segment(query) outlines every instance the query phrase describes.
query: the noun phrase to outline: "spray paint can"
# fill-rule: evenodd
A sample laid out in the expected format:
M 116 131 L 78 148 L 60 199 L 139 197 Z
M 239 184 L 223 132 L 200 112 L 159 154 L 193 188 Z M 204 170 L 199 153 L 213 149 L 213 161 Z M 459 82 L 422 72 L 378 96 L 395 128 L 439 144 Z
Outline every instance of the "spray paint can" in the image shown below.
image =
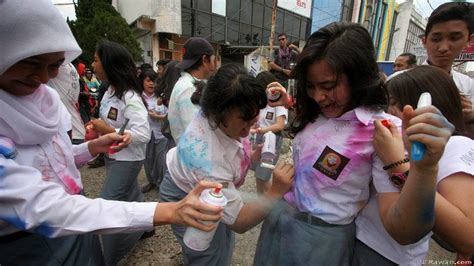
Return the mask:
M 280 92 L 276 90 L 272 90 L 270 89 L 267 93 L 267 98 L 270 102 L 274 102 L 278 101 L 281 97 L 281 93 Z
M 184 235 L 183 240 L 186 246 L 193 250 L 198 251 L 203 251 L 209 248 L 211 242 L 216 231 L 217 227 L 212 230 L 213 231 L 208 232 L 197 229 L 193 227 L 187 227 Z M 200 196 L 200 201 L 207 204 L 216 206 L 220 206 L 224 207 L 227 203 L 227 200 L 220 188 L 216 188 L 212 189 L 207 189 L 202 192 Z M 204 224 L 219 223 L 219 220 L 214 222 L 201 222 Z
M 265 141 L 263 145 L 261 157 L 261 161 L 262 163 L 273 164 L 274 162 L 276 147 L 276 135 L 272 132 L 270 131 L 264 134 L 264 139 Z

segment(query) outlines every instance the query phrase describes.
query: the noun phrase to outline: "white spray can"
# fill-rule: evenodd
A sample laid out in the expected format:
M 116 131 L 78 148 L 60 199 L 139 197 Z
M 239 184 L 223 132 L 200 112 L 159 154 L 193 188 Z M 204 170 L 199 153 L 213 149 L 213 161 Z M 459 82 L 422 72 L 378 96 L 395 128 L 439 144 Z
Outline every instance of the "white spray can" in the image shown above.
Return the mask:
M 261 161 L 262 163 L 273 164 L 274 162 L 276 147 L 276 135 L 272 132 L 270 131 L 264 134 L 264 143 L 262 148 Z
M 213 231 L 208 232 L 197 229 L 193 227 L 187 227 L 183 239 L 185 245 L 191 249 L 198 251 L 203 251 L 209 248 L 211 242 L 216 231 L 217 227 L 212 230 Z M 224 207 L 227 203 L 227 200 L 220 188 L 216 188 L 212 189 L 207 189 L 202 192 L 200 196 L 200 201 L 211 205 Z M 219 223 L 219 220 L 214 222 L 201 222 L 204 224 Z

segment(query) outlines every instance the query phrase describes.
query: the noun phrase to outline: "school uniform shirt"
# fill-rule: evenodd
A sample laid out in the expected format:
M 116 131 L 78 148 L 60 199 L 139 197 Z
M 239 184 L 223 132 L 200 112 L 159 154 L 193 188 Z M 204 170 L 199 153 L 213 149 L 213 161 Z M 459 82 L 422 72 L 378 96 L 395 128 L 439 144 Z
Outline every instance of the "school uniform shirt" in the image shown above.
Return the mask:
M 159 106 L 156 104 L 157 98 L 154 93 L 150 96 L 149 97 L 146 93 L 142 93 L 143 98 L 147 104 L 147 108 L 149 111 L 153 111 L 159 114 L 160 115 L 166 114 L 167 110 L 167 109 L 163 104 Z M 155 139 L 156 140 L 164 138 L 163 133 L 162 135 L 161 129 L 163 122 L 161 121 L 157 121 L 153 119 L 148 115 L 148 121 L 150 125 L 150 128 Z
M 241 138 L 240 141 L 229 137 L 218 128 L 214 130 L 210 127 L 208 120 L 203 116 L 201 112 L 198 112 L 182 136 L 177 146 L 169 151 L 167 155 L 167 166 L 172 179 L 179 188 L 188 194 L 201 180 L 215 181 L 224 184 L 223 192 L 228 201 L 224 211 L 223 221 L 227 224 L 233 224 L 235 221 L 243 205 L 243 202 L 237 189 L 243 184 L 245 177 L 250 166 L 250 143 L 248 138 Z
M 470 95 L 471 97 L 471 101 L 474 102 L 474 79 L 464 74 L 454 70 L 455 69 L 451 69 L 450 74 L 454 81 L 460 93 L 464 95 Z M 424 63 L 423 61 L 423 65 L 431 65 L 426 60 Z
M 285 116 L 285 124 L 288 116 L 288 110 L 285 108 L 281 106 L 276 107 L 272 107 L 267 105 L 266 107 L 260 110 L 259 117 L 259 127 L 268 127 L 274 125 L 276 122 L 277 117 L 284 116 Z
M 293 142 L 293 155 L 295 170 L 295 176 L 292 189 L 284 197 L 287 202 L 296 207 L 302 212 L 306 212 L 323 220 L 328 223 L 342 225 L 351 223 L 359 211 L 369 199 L 369 184 L 372 178 L 388 178 L 388 174 L 383 169 L 383 164 L 376 154 L 372 143 L 374 134 L 374 120 L 383 119 L 390 119 L 395 125 L 400 126 L 401 122 L 398 118 L 380 111 L 373 111 L 364 107 L 358 107 L 337 118 L 327 118 L 321 115 L 313 123 L 309 123 L 304 129 L 297 134 Z
M 176 143 L 178 143 L 181 135 L 182 135 L 186 128 L 200 108 L 199 106 L 192 103 L 190 98 L 195 91 L 194 83 L 199 80 L 195 78 L 187 72 L 182 72 L 180 77 L 176 83 L 174 87 L 170 97 L 168 118 L 172 135 Z
M 405 265 L 422 265 L 429 249 L 429 240 L 432 234 L 432 231 L 416 243 L 403 246 L 397 243 L 386 231 L 381 221 L 377 199 L 377 195 L 373 193 L 367 205 L 358 216 L 356 220 L 356 237 L 361 241 L 384 257 L 398 264 Z M 474 140 L 461 136 L 452 136 L 446 145 L 445 150 L 439 162 L 439 168 L 437 178 L 437 184 L 445 178 L 455 173 L 462 172 L 474 175 Z M 390 180 L 386 178 L 374 178 L 374 186 L 378 193 L 400 192 L 400 190 L 392 184 Z
M 32 95 L 16 97 L 0 89 L 0 105 L 2 109 L 0 116 L 0 236 L 24 230 L 50 237 L 54 237 L 91 232 L 111 233 L 128 232 L 152 228 L 156 203 L 134 203 L 107 201 L 100 199 L 89 199 L 79 194 L 82 190 L 81 178 L 77 167 L 91 159 L 87 143 L 75 146 L 71 144 L 64 125 L 64 117 L 68 116 L 67 110 L 64 108 L 56 91 L 42 84 Z
M 122 99 L 120 99 L 113 95 L 114 91 L 110 85 L 102 99 L 100 107 L 100 118 L 106 122 L 110 126 L 114 128 L 118 132 L 128 117 L 129 121 L 125 130 L 131 134 L 132 142 L 127 148 L 113 154 L 107 155 L 111 158 L 121 161 L 139 161 L 145 159 L 145 153 L 146 145 L 149 141 L 151 136 L 150 127 L 148 120 L 148 113 L 140 95 L 132 90 L 129 90 L 123 94 Z

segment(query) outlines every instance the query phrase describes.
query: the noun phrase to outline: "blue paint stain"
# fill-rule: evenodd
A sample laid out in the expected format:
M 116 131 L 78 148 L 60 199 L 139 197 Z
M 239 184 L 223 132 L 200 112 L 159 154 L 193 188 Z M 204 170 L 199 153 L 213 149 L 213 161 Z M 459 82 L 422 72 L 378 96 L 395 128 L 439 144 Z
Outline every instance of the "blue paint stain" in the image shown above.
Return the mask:
M 434 205 L 434 201 L 430 199 L 431 200 L 426 200 L 422 206 L 423 206 L 422 210 L 420 214 L 420 218 L 422 223 L 425 224 L 429 224 L 434 222 L 435 216 Z
M 210 155 L 208 155 L 209 151 L 209 144 L 201 139 L 193 138 L 188 137 L 190 136 L 183 135 L 177 147 L 178 157 L 182 164 L 191 171 L 199 170 L 205 173 L 211 173 L 213 168 L 213 164 L 211 160 L 209 160 Z
M 0 177 L 1 177 L 5 176 L 6 172 L 5 167 L 4 166 L 0 166 Z
M 47 237 L 52 237 L 54 233 L 54 229 L 46 223 L 43 223 L 38 226 L 37 227 L 32 229 L 32 231 L 38 234 L 40 234 Z M 8 223 L 21 230 L 26 230 L 26 223 L 18 217 L 0 217 L 0 220 L 2 220 Z

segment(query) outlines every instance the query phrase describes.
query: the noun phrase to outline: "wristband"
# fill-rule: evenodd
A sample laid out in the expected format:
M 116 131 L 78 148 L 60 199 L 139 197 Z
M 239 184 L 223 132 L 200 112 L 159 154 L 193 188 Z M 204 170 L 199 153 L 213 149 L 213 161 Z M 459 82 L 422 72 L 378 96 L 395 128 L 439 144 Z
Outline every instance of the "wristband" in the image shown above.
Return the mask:
M 410 159 L 409 158 L 405 158 L 403 159 L 390 164 L 383 166 L 383 170 L 388 170 L 393 168 L 404 163 L 406 163 L 410 161 Z

